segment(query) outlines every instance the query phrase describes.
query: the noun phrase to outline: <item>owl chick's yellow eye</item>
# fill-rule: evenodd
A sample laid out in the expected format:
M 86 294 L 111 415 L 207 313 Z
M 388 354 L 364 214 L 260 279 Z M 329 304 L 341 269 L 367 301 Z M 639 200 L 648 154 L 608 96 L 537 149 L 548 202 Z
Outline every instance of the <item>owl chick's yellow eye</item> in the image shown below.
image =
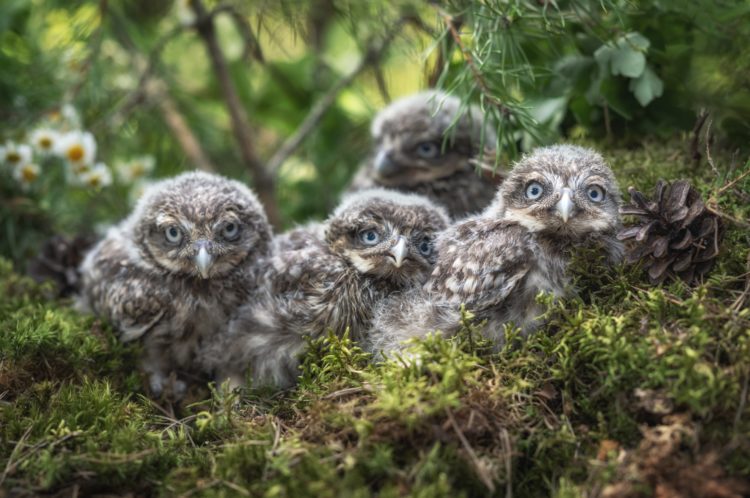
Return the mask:
M 167 241 L 172 244 L 178 244 L 181 242 L 183 235 L 181 230 L 175 226 L 169 226 L 165 231 L 165 236 Z
M 539 182 L 533 181 L 526 186 L 526 190 L 525 194 L 528 199 L 533 200 L 539 199 L 542 195 L 544 191 L 543 186 Z
M 231 222 L 226 224 L 222 230 L 222 234 L 225 239 L 231 241 L 236 239 L 239 235 L 239 224 Z
M 593 202 L 598 203 L 603 201 L 605 197 L 605 193 L 603 189 L 597 185 L 593 185 L 587 188 L 587 192 L 588 198 Z
M 373 229 L 364 230 L 359 233 L 359 238 L 362 243 L 368 246 L 373 246 L 380 242 L 380 234 L 375 230 Z

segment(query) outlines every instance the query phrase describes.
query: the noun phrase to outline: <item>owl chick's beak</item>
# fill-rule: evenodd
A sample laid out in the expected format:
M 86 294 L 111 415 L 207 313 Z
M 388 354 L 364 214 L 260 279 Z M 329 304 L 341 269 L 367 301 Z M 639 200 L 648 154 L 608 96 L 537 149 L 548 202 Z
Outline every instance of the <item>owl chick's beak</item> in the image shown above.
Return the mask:
M 389 254 L 394 258 L 396 267 L 399 268 L 401 267 L 408 253 L 408 247 L 406 238 L 402 236 L 399 236 L 397 243 L 390 249 Z
M 208 278 L 211 267 L 213 263 L 213 258 L 208 252 L 206 248 L 207 243 L 203 242 L 198 244 L 199 250 L 195 257 L 195 261 L 198 271 L 203 279 Z
M 563 188 L 561 196 L 555 207 L 557 213 L 563 221 L 566 224 L 570 218 L 575 206 L 572 199 L 572 192 L 570 188 Z
M 388 150 L 380 150 L 375 158 L 374 163 L 375 170 L 378 175 L 382 177 L 388 177 L 392 176 L 397 173 L 399 168 L 391 159 L 390 154 Z

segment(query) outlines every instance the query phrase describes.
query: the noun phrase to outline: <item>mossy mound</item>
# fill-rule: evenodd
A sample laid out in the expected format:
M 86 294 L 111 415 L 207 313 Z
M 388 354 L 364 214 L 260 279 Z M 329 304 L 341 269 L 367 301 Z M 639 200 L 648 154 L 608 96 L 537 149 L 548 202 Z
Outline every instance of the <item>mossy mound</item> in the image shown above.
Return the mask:
M 7 262 L 0 266 L 0 495 L 131 493 L 138 495 L 243 496 L 486 496 L 694 496 L 737 497 L 750 493 L 750 408 L 747 401 L 750 378 L 750 232 L 741 220 L 750 219 L 750 176 L 719 192 L 723 185 L 750 168 L 749 163 L 717 176 L 709 168 L 697 170 L 679 148 L 647 145 L 638 150 L 609 152 L 622 184 L 647 189 L 659 178 L 689 178 L 729 221 L 720 261 L 708 281 L 695 289 L 679 283 L 653 288 L 637 267 L 608 269 L 589 260 L 579 266 L 579 296 L 549 306 L 547 327 L 526 341 L 511 339 L 500 353 L 490 353 L 467 314 L 463 333 L 450 341 L 434 336 L 412 346 L 420 360 L 407 356 L 375 365 L 351 341 L 331 336 L 310 348 L 297 389 L 278 394 L 250 391 L 240 398 L 224 393 L 207 393 L 207 400 L 180 408 L 177 414 L 143 396 L 137 365 L 137 346 L 120 346 L 102 323 L 72 311 L 68 303 L 47 301 L 44 290 L 14 273 Z

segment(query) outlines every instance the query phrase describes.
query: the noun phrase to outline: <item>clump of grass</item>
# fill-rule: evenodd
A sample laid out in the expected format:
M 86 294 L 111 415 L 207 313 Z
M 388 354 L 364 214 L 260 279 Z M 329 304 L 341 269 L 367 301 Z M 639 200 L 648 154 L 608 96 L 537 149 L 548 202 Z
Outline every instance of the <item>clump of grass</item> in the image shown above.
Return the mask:
M 141 395 L 136 346 L 119 345 L 105 324 L 73 312 L 67 303 L 48 301 L 44 289 L 13 273 L 8 262 L 0 262 L 0 470 L 0 488 L 21 494 L 67 492 L 85 494 L 114 491 L 148 494 L 215 496 L 239 495 L 262 496 L 448 496 L 648 496 L 658 490 L 685 490 L 685 473 L 701 473 L 703 487 L 741 495 L 747 488 L 742 476 L 750 475 L 750 409 L 747 402 L 750 377 L 749 230 L 730 220 L 720 259 L 709 280 L 695 289 L 678 283 L 651 287 L 637 267 L 609 267 L 582 254 L 576 268 L 578 295 L 558 302 L 541 295 L 548 305 L 545 328 L 524 340 L 509 326 L 506 346 L 494 353 L 480 337 L 481 325 L 465 312 L 462 332 L 449 341 L 437 334 L 414 343 L 406 354 L 376 363 L 346 336 L 330 335 L 311 344 L 296 388 L 282 393 L 259 390 L 228 394 L 221 386 L 206 391 L 206 400 L 171 410 Z M 709 198 L 718 188 L 711 174 L 697 170 L 674 148 L 653 148 L 612 155 L 623 183 L 647 189 L 653 178 L 688 176 Z M 718 210 L 739 221 L 750 218 L 750 204 L 725 193 L 750 186 L 742 180 L 716 198 Z M 663 446 L 663 434 L 675 434 L 674 444 Z

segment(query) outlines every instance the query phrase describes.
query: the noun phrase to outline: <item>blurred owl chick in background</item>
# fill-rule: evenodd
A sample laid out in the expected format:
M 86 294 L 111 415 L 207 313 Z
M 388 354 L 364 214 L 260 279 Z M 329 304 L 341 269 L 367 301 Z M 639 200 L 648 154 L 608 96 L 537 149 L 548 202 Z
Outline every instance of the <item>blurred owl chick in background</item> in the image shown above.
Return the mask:
M 167 381 L 172 376 L 177 377 L 182 370 L 194 369 L 196 351 L 206 339 L 224 331 L 230 315 L 247 297 L 257 277 L 257 261 L 268 252 L 272 234 L 264 210 L 253 193 L 241 183 L 218 176 L 192 171 L 155 184 L 146 190 L 131 215 L 114 228 L 87 255 L 81 265 L 82 291 L 80 306 L 110 321 L 123 341 L 142 340 L 144 348 L 143 368 L 148 373 L 151 392 L 158 397 L 168 386 L 178 399 L 187 385 L 183 380 Z
M 498 184 L 502 179 L 501 174 L 488 171 L 478 172 L 476 164 L 488 156 L 490 164 L 494 162 L 496 134 L 490 125 L 485 125 L 483 115 L 477 107 L 462 108 L 461 100 L 438 91 L 427 91 L 397 100 L 377 114 L 372 123 L 371 130 L 374 148 L 371 158 L 362 166 L 349 187 L 350 191 L 377 186 L 422 194 L 446 207 L 454 220 L 480 211 L 492 202 Z
M 324 237 L 315 236 L 314 231 L 298 230 L 293 243 L 273 254 L 267 262 L 262 291 L 241 308 L 236 319 L 231 322 L 228 335 L 221 336 L 205 349 L 203 362 L 215 369 L 217 379 L 229 379 L 231 388 L 244 384 L 245 372 L 249 369 L 255 385 L 270 385 L 283 388 L 294 384 L 298 375 L 299 356 L 306 346 L 306 337 L 317 338 L 330 329 L 341 335 L 348 329 L 353 340 L 360 340 L 370 325 L 371 314 L 376 303 L 392 293 L 420 285 L 429 275 L 435 261 L 434 238 L 449 222 L 447 213 L 425 197 L 380 189 L 371 189 L 348 195 L 324 224 Z
M 440 235 L 437 244 L 438 260 L 430 277 L 423 287 L 383 301 L 376 312 L 369 341 L 371 350 L 376 352 L 396 350 L 402 341 L 439 330 L 450 336 L 459 329 L 459 310 L 462 303 L 479 321 L 488 320 L 483 333 L 499 345 L 504 342 L 504 325 L 512 322 L 526 333 L 536 329 L 542 310 L 535 298 L 542 291 L 563 296 L 569 285 L 568 266 L 572 253 L 584 246 L 600 247 L 614 263 L 622 258 L 622 244 L 614 237 L 620 225 L 618 209 L 622 201 L 615 176 L 598 153 L 581 147 L 561 145 L 538 149 L 525 157 L 515 166 L 499 190 L 497 200 L 480 215 L 458 222 Z

